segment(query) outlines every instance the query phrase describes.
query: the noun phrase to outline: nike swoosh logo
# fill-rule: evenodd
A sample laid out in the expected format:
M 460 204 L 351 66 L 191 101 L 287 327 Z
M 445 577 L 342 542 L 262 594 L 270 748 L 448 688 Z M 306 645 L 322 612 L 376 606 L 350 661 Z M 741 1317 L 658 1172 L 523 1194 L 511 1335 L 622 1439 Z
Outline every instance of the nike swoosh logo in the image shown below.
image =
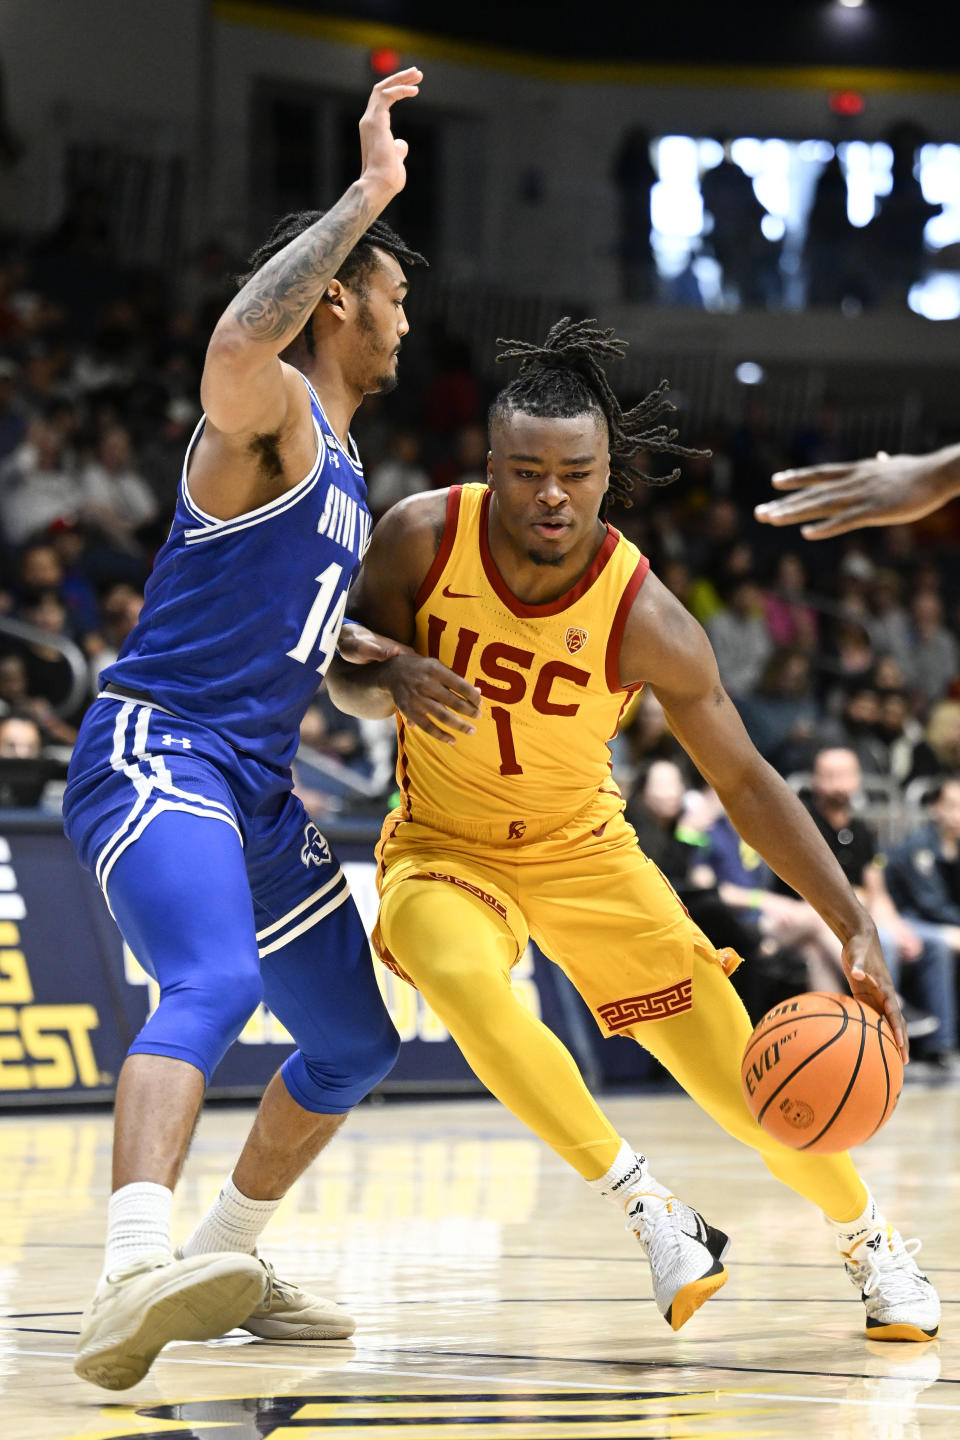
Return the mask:
M 451 591 L 450 586 L 445 586 L 442 591 L 442 595 L 447 598 L 456 599 L 478 599 L 479 595 Z

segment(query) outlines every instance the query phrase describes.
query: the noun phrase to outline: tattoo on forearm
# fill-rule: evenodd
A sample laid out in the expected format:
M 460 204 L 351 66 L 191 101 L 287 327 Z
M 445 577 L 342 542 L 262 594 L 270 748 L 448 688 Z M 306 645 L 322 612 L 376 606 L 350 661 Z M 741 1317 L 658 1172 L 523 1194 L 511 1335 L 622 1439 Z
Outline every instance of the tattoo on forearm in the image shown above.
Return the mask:
M 292 340 L 301 330 L 342 263 L 370 223 L 370 205 L 361 188 L 351 188 L 323 218 L 293 241 L 263 266 L 248 282 L 230 305 L 230 313 L 253 340 L 266 343 Z
M 713 699 L 715 707 L 718 708 L 724 705 L 727 698 L 726 693 L 722 685 L 717 685 L 714 690 Z

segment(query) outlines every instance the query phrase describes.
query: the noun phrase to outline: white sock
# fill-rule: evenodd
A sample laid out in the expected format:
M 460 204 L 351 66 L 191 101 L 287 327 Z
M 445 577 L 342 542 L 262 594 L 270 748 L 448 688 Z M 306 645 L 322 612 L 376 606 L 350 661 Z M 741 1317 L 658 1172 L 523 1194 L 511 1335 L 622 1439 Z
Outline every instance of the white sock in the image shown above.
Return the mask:
M 164 1186 L 148 1182 L 134 1182 L 120 1188 L 109 1198 L 108 1218 L 103 1277 L 139 1259 L 149 1253 L 165 1252 L 168 1258 L 171 1254 L 170 1223 L 172 1191 Z
M 260 1233 L 281 1203 L 280 1199 L 260 1201 L 251 1199 L 242 1194 L 233 1182 L 232 1177 L 228 1177 L 216 1201 L 181 1249 L 184 1257 L 223 1251 L 253 1253 Z
M 864 1237 L 886 1222 L 872 1194 L 868 1191 L 868 1203 L 861 1215 L 853 1220 L 842 1222 L 835 1221 L 825 1216 L 828 1224 L 841 1244 L 841 1248 L 849 1250 Z
M 622 1140 L 620 1149 L 610 1169 L 600 1178 L 587 1182 L 591 1187 L 621 1208 L 628 1196 L 638 1191 L 663 1199 L 668 1198 L 673 1192 L 658 1183 L 649 1173 L 646 1157 L 634 1151 L 626 1140 Z

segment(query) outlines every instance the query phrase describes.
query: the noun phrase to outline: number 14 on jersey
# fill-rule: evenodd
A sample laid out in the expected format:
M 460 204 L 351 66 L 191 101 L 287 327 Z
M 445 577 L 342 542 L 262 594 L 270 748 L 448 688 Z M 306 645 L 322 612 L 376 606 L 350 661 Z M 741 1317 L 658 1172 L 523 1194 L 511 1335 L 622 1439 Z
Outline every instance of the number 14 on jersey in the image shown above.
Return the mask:
M 310 663 L 319 638 L 319 662 L 316 667 L 319 674 L 324 675 L 329 665 L 337 643 L 347 604 L 347 589 L 334 599 L 343 574 L 343 567 L 337 563 L 331 563 L 316 578 L 319 588 L 308 613 L 297 644 L 287 652 L 288 657 L 304 664 Z

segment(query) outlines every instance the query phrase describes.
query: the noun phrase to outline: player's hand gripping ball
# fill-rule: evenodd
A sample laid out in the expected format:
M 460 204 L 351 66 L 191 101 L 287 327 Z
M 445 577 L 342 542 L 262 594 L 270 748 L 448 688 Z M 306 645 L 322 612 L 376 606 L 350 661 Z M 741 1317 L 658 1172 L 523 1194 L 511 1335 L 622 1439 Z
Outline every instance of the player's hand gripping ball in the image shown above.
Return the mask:
M 836 1153 L 866 1142 L 889 1118 L 902 1091 L 903 1065 L 888 1021 L 849 995 L 811 991 L 791 998 L 770 1009 L 754 1029 L 743 1055 L 741 1081 L 748 1108 L 766 1132 L 793 1149 L 817 1153 Z

